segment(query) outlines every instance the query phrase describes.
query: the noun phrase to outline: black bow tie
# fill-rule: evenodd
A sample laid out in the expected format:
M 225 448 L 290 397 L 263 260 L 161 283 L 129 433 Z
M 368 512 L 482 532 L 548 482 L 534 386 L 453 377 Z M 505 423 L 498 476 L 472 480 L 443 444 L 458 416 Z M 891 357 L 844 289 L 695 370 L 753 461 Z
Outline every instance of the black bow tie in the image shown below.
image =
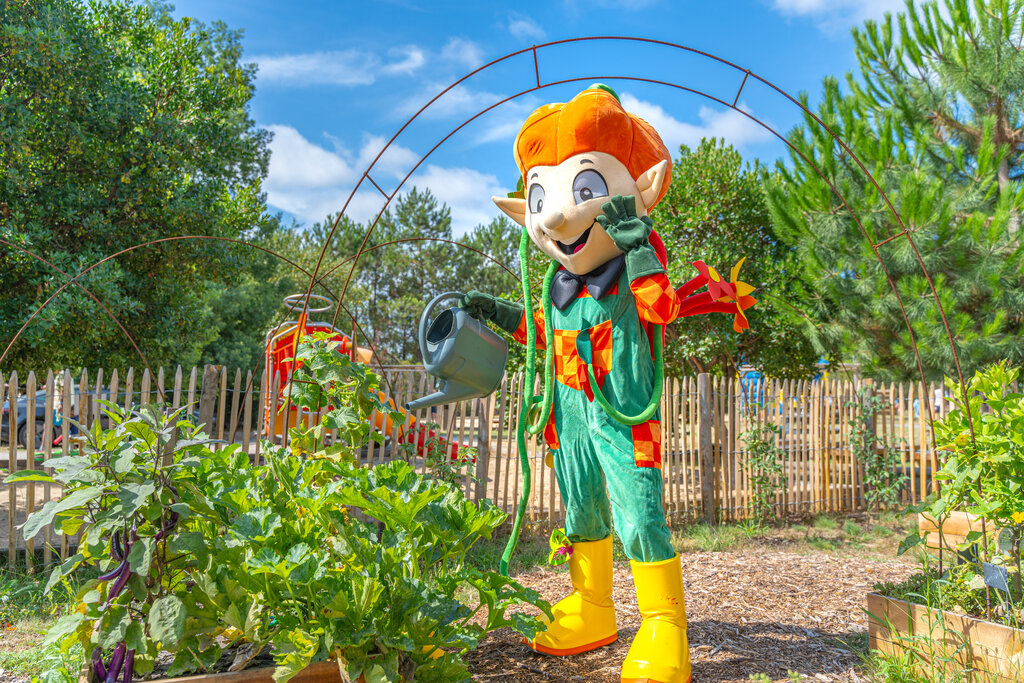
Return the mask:
M 550 292 L 552 303 L 560 310 L 564 310 L 569 303 L 576 298 L 584 286 L 595 300 L 600 298 L 609 291 L 617 281 L 624 265 L 625 255 L 620 255 L 584 275 L 576 275 L 563 268 L 556 272 L 551 283 Z

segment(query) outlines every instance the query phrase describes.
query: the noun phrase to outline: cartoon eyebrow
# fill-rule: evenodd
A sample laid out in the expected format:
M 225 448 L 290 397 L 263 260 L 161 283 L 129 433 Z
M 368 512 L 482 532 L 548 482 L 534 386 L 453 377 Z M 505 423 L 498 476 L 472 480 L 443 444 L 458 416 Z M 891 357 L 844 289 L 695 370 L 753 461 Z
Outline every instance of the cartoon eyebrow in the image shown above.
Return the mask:
M 586 163 L 593 164 L 594 162 L 588 159 L 584 159 L 586 158 L 580 160 L 581 165 Z
M 538 172 L 534 172 L 530 177 L 531 181 L 534 177 L 535 179 L 538 175 Z

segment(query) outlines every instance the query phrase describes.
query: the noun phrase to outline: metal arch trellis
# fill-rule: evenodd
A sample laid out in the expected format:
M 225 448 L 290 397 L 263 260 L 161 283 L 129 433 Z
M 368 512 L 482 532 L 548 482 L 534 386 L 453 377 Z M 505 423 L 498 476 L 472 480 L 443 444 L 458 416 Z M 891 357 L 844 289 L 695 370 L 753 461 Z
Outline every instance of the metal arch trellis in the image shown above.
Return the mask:
M 357 264 L 363 253 L 386 245 L 367 246 L 367 242 L 390 203 L 415 171 L 440 146 L 468 124 L 486 113 L 516 98 L 545 88 L 571 83 L 596 80 L 622 80 L 663 85 L 704 97 L 741 114 L 784 142 L 789 148 L 806 161 L 827 184 L 850 214 L 874 253 L 898 302 L 911 340 L 921 379 L 925 381 L 923 366 L 914 333 L 895 282 L 880 255 L 878 248 L 901 237 L 907 240 L 924 275 L 943 322 L 954 360 L 962 394 L 966 399 L 966 387 L 955 342 L 933 281 L 910 233 L 885 193 L 853 151 L 815 114 L 798 100 L 771 82 L 750 70 L 704 51 L 668 41 L 626 36 L 590 36 L 553 41 L 515 51 L 485 64 L 450 84 L 427 102 L 400 127 L 381 149 L 361 175 L 337 216 L 325 241 L 312 274 L 304 298 L 303 310 L 308 309 L 308 298 L 316 284 L 323 285 L 322 279 L 346 263 L 352 262 L 344 285 L 338 297 L 332 323 L 336 323 Z M 700 56 L 730 68 L 742 77 L 731 103 L 706 92 L 677 83 L 641 77 L 593 75 L 547 82 L 541 80 L 538 52 L 554 46 L 581 43 L 591 41 L 613 41 L 656 45 Z M 750 78 L 768 87 L 796 106 L 808 117 L 818 123 L 854 161 L 883 199 L 900 229 L 897 233 L 876 243 L 870 237 L 857 216 L 838 190 L 816 165 L 769 125 L 738 106 L 739 98 Z M 482 109 L 449 132 L 424 154 L 390 194 L 384 191 L 370 174 L 385 152 L 406 128 L 441 97 L 471 77 L 505 61 L 528 53 L 532 55 L 534 85 Z M 324 275 L 318 277 L 327 248 L 336 231 L 341 219 L 365 179 L 384 197 L 384 205 L 367 230 L 355 255 L 334 265 Z M 85 272 L 113 257 L 107 257 L 73 277 L 48 263 L 45 259 L 9 242 L 3 241 L 9 247 L 17 249 L 50 266 L 66 278 L 61 291 L 72 284 L 83 290 L 103 307 L 130 341 L 144 364 L 148 365 L 145 356 L 120 322 L 78 279 Z M 213 236 L 182 236 L 174 239 L 211 239 Z M 26 323 L 7 347 L 14 343 L 26 327 Z M 972 442 L 974 438 L 973 425 L 968 414 Z M 925 401 L 930 420 L 933 407 Z M 399 241 L 414 241 L 416 237 Z M 239 241 L 249 246 L 260 247 Z
M 306 294 L 310 294 L 315 283 L 328 246 L 345 212 L 365 179 L 384 197 L 384 204 L 368 228 L 354 257 L 339 298 L 334 318 L 335 322 L 359 260 L 376 226 L 393 199 L 412 175 L 434 151 L 468 124 L 488 112 L 514 99 L 545 88 L 572 83 L 599 80 L 620 80 L 663 85 L 704 97 L 741 114 L 782 141 L 814 169 L 827 184 L 854 221 L 872 250 L 896 298 L 911 341 L 921 381 L 926 382 L 923 366 L 914 331 L 895 281 L 881 257 L 879 247 L 900 237 L 906 238 L 925 277 L 943 323 L 953 356 L 962 396 L 966 400 L 967 392 L 955 340 L 932 278 L 909 231 L 884 191 L 854 152 L 835 132 L 804 104 L 767 79 L 750 70 L 702 50 L 667 41 L 629 36 L 590 36 L 553 41 L 515 51 L 482 65 L 444 88 L 417 111 L 395 132 L 362 173 L 340 210 L 325 240 Z M 555 46 L 592 41 L 615 41 L 657 45 L 700 56 L 731 68 L 743 77 L 731 103 L 706 92 L 677 83 L 643 77 L 592 75 L 547 82 L 541 81 L 538 51 Z M 771 126 L 738 106 L 739 98 L 750 77 L 779 94 L 820 125 L 858 166 L 881 196 L 900 229 L 897 233 L 876 243 L 872 240 L 855 212 L 835 185 L 826 177 L 818 166 Z M 370 174 L 376 164 L 399 136 L 422 114 L 444 95 L 473 76 L 503 62 L 531 52 L 535 85 L 500 100 L 478 111 L 446 134 L 418 160 L 390 194 L 384 191 Z M 975 437 L 973 422 L 968 414 L 968 424 L 973 442 Z M 932 405 L 925 401 L 929 420 L 933 419 Z

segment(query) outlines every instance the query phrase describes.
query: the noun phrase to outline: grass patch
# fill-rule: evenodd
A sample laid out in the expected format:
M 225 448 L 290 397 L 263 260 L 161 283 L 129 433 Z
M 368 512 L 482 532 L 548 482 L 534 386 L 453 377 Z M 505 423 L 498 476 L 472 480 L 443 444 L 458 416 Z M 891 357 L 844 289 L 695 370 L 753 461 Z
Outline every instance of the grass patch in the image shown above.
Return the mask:
M 839 528 L 839 522 L 835 518 L 824 515 L 820 515 L 814 519 L 813 527 L 818 530 L 835 530 Z
M 712 526 L 705 523 L 700 523 L 682 528 L 673 534 L 674 545 L 684 551 L 720 552 L 737 550 L 747 546 L 752 542 L 743 526 L 726 524 Z
M 834 551 L 840 546 L 832 539 L 820 536 L 812 536 L 807 539 L 807 545 L 812 549 L 822 551 Z
M 847 535 L 855 537 L 859 537 L 864 535 L 864 529 L 858 523 L 851 519 L 852 520 L 846 520 L 842 526 L 842 532 Z

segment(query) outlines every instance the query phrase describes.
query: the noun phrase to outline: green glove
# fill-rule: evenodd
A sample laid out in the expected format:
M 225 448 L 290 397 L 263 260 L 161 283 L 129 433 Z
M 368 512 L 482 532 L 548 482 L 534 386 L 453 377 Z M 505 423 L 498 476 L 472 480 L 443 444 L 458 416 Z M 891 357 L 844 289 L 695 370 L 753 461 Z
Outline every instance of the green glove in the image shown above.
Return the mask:
M 653 223 L 648 216 L 638 217 L 636 213 L 634 196 L 617 195 L 601 206 L 604 214 L 596 217 L 597 222 L 602 226 L 617 248 L 626 255 L 626 273 L 630 282 L 640 277 L 665 271 L 649 241 L 649 236 L 653 228 Z
M 517 330 L 524 314 L 524 307 L 518 303 L 509 302 L 491 295 L 474 290 L 470 290 L 460 302 L 459 306 L 474 318 L 493 322 L 511 335 Z

